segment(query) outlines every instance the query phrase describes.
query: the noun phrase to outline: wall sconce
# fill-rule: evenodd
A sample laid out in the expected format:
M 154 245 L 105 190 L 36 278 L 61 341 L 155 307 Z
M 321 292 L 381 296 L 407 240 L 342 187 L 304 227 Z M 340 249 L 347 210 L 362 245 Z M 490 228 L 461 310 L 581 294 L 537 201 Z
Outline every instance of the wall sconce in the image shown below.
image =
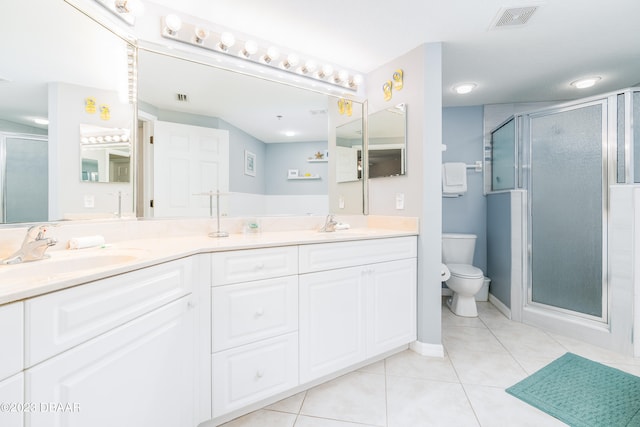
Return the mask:
M 393 74 L 392 78 L 393 80 L 393 90 L 400 91 L 403 87 L 403 70 L 401 69 L 397 69 Z
M 353 109 L 353 104 L 351 100 L 346 100 L 342 98 L 338 100 L 338 111 L 340 115 L 345 115 L 345 114 L 349 117 L 353 116 L 352 115 Z
M 260 48 L 260 44 L 266 47 L 267 43 L 259 43 L 250 39 L 238 40 L 240 48 L 233 48 L 237 41 L 234 35 L 227 31 L 219 33 L 212 31 L 204 26 L 183 22 L 181 18 L 175 14 L 168 14 L 162 18 L 162 26 L 161 36 L 167 38 L 220 53 L 233 55 L 241 59 L 291 72 L 347 89 L 357 91 L 364 79 L 360 74 L 353 75 L 347 70 L 341 70 L 336 74 L 332 65 L 326 64 L 319 67 L 316 61 L 311 58 L 301 59 L 299 55 L 293 52 L 283 55 L 283 61 L 278 61 L 281 55 L 279 49 L 273 46 Z

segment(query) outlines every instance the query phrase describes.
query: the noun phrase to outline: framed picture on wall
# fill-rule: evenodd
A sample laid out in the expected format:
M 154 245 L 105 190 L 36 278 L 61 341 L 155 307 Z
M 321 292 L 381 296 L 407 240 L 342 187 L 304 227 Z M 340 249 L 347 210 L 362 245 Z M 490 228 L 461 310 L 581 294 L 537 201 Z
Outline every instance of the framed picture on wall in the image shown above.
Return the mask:
M 245 164 L 244 171 L 245 175 L 254 176 L 255 178 L 256 174 L 256 155 L 253 153 L 246 150 L 244 152 L 244 166 Z

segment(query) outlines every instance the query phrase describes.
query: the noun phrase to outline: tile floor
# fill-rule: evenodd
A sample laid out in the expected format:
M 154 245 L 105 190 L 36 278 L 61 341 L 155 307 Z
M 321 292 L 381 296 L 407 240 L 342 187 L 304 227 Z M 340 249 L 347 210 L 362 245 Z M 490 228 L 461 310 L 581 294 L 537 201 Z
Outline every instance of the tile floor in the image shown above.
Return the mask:
M 536 328 L 508 320 L 490 302 L 478 303 L 479 318 L 463 318 L 455 316 L 444 305 L 442 312 L 443 342 L 446 352 L 445 358 L 424 357 L 408 350 L 227 423 L 223 427 L 398 427 L 445 426 L 450 427 L 561 426 L 565 424 L 507 394 L 504 390 L 568 351 L 640 376 L 640 360 L 624 356 L 569 338 L 545 332 Z

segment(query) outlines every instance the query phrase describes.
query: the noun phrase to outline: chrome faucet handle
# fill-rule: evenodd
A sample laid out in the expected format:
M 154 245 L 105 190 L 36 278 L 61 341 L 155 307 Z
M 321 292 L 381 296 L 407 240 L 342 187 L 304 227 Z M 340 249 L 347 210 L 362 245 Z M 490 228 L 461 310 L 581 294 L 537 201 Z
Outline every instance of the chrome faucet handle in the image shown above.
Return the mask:
M 51 223 L 41 224 L 37 224 L 32 226 L 28 228 L 27 233 L 25 240 L 43 240 L 48 228 L 57 226 L 59 224 Z

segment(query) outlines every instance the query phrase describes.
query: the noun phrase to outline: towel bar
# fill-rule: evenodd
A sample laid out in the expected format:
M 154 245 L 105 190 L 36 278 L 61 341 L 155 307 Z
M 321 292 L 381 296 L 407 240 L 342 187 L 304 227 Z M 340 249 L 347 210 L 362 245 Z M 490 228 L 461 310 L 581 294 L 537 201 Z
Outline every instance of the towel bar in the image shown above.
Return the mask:
M 476 172 L 481 172 L 482 170 L 483 164 L 482 166 L 482 161 L 477 161 L 473 164 L 467 164 L 466 167 L 468 169 L 475 169 Z

